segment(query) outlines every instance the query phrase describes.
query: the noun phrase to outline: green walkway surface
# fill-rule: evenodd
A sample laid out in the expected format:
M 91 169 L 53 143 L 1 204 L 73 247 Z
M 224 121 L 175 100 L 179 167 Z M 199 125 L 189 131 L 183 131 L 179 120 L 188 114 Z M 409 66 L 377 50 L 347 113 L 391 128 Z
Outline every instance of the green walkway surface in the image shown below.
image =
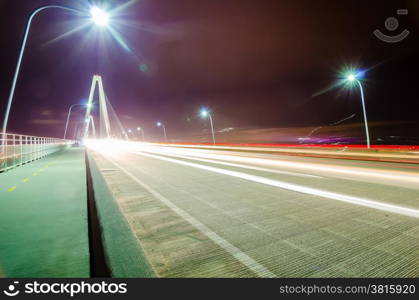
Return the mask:
M 88 238 L 86 176 L 84 150 L 80 148 L 74 148 L 50 155 L 42 159 L 0 174 L 0 277 L 89 277 L 89 249 Z

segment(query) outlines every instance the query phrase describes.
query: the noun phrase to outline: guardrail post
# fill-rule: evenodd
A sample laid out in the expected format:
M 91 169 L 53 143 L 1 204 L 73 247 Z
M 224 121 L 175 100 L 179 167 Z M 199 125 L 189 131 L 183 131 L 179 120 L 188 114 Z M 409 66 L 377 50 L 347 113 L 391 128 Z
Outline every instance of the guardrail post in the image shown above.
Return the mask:
M 28 147 L 27 136 L 25 136 L 25 165 L 27 163 L 27 159 Z
M 5 167 L 7 170 L 8 166 L 8 135 L 6 132 L 5 136 L 5 140 L 4 142 L 5 148 Z
M 13 134 L 12 142 L 13 146 L 12 145 L 13 149 L 12 165 L 11 167 L 14 167 L 16 164 L 16 136 Z
M 21 139 L 19 139 L 20 147 L 20 165 L 23 165 L 23 149 L 22 140 L 22 136 L 18 137 Z
M 31 139 L 31 150 L 32 148 L 31 155 L 31 161 L 34 161 L 35 159 L 35 139 L 33 136 Z

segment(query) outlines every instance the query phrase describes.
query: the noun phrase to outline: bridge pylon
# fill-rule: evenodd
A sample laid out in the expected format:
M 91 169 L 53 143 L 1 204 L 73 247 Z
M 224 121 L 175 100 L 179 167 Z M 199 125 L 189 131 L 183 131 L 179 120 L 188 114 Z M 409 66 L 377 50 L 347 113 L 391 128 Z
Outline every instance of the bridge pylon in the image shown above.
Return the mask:
M 103 86 L 102 77 L 99 75 L 94 75 L 91 86 L 88 100 L 86 112 L 85 116 L 86 124 L 83 137 L 88 137 L 89 125 L 95 126 L 90 122 L 91 118 L 91 115 L 96 88 L 98 86 L 99 98 L 99 103 L 100 125 L 100 131 L 99 138 L 108 138 L 111 136 L 110 131 L 110 123 L 106 97 Z

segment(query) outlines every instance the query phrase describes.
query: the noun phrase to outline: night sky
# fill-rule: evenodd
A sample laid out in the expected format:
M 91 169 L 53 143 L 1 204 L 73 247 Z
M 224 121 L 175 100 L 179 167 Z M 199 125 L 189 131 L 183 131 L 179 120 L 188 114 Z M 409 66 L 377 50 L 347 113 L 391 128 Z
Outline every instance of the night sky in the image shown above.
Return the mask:
M 344 65 L 358 66 L 366 70 L 365 87 L 368 114 L 371 121 L 417 121 L 419 113 L 419 42 L 419 1 L 345 0 L 139 0 L 113 15 L 113 25 L 129 49 L 125 48 L 108 34 L 91 27 L 54 42 L 47 43 L 83 23 L 82 18 L 60 10 L 48 10 L 40 13 L 33 22 L 10 116 L 9 131 L 27 134 L 61 137 L 68 107 L 75 103 L 83 103 L 88 95 L 93 74 L 102 74 L 107 96 L 126 127 L 142 126 L 151 134 L 156 134 L 155 122 L 161 119 L 172 134 L 201 131 L 209 122 L 200 119 L 197 114 L 201 106 L 207 106 L 212 110 L 217 127 L 260 128 L 327 125 L 356 114 L 349 122 L 362 122 L 362 112 L 358 92 L 351 93 L 338 88 L 322 93 L 335 83 Z M 61 4 L 87 10 L 89 1 L 19 0 L 0 0 L 0 105 L 1 120 L 4 112 L 26 20 L 33 9 L 46 4 Z M 376 28 L 387 34 L 394 34 L 385 29 L 384 21 L 391 16 L 398 17 L 400 24 L 396 34 L 407 28 L 411 33 L 407 39 L 397 44 L 387 44 L 377 39 L 372 33 Z M 113 9 L 128 1 L 100 1 Z M 396 9 L 408 8 L 409 16 L 396 16 Z

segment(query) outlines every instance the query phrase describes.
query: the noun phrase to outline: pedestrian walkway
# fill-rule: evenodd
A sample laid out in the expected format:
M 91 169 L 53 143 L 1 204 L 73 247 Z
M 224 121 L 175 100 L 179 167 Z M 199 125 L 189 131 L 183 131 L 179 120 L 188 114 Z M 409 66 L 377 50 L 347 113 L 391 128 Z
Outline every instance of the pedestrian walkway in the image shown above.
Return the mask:
M 85 159 L 83 148 L 72 148 L 54 154 L 4 173 L 0 173 L 0 277 L 89 277 L 89 254 L 87 212 L 87 197 Z

